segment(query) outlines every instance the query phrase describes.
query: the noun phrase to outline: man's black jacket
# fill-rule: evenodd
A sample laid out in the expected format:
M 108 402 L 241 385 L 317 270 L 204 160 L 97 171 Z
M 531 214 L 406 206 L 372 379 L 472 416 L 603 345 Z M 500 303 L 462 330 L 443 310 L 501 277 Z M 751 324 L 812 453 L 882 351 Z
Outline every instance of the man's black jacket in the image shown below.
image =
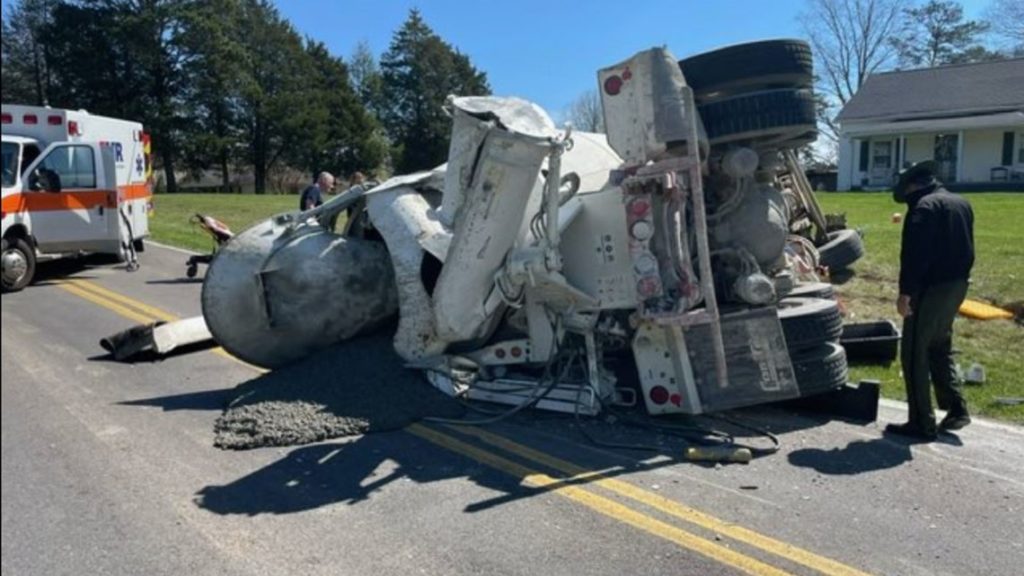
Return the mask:
M 971 206 L 965 199 L 938 186 L 931 186 L 908 195 L 909 210 L 902 231 L 901 264 L 899 286 L 901 294 L 917 297 L 929 286 L 944 282 L 968 278 L 974 262 L 973 213 Z

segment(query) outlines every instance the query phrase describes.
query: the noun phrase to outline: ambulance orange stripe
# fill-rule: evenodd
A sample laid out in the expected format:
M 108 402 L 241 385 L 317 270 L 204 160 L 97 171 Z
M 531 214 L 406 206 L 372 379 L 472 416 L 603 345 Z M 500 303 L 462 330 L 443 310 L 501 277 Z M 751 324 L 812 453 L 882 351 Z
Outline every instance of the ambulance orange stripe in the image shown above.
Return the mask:
M 37 212 L 76 210 L 88 210 L 102 206 L 109 208 L 116 208 L 117 194 L 112 190 L 77 190 L 69 189 L 58 193 L 38 192 L 15 194 L 2 199 L 2 209 L 4 213 Z M 152 196 L 149 186 L 145 184 L 134 184 L 120 187 L 119 193 L 123 201 L 146 199 Z
M 2 204 L 3 213 L 37 212 L 78 210 L 87 210 L 103 206 L 109 208 L 116 206 L 116 192 L 109 190 L 66 190 L 60 193 L 37 192 L 17 194 L 3 198 Z
M 144 182 L 139 184 L 131 184 L 123 186 L 119 186 L 118 189 L 121 193 L 122 199 L 126 201 L 131 200 L 145 199 L 152 196 L 152 192 L 150 186 Z

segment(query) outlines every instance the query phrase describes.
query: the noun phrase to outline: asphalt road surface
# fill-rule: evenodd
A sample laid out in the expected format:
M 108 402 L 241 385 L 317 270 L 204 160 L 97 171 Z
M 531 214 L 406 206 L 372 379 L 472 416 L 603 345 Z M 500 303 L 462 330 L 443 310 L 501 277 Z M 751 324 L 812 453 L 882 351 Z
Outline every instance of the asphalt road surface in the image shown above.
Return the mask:
M 235 386 L 257 376 L 253 369 L 212 350 L 130 365 L 109 362 L 97 345 L 98 338 L 144 320 L 197 315 L 200 284 L 183 281 L 183 254 L 150 246 L 135 274 L 111 266 L 45 265 L 38 284 L 2 300 L 2 575 L 325 574 L 337 575 L 480 574 L 493 575 L 750 574 L 1017 575 L 1024 565 L 1024 435 L 1021 428 L 981 421 L 934 444 L 912 444 L 880 434 L 883 423 L 905 418 L 898 405 L 884 404 L 878 424 L 860 425 L 772 407 L 741 411 L 737 416 L 778 432 L 783 450 L 745 465 L 709 466 L 683 462 L 681 440 L 644 431 L 620 434 L 621 427 L 595 422 L 587 428 L 599 437 L 662 443 L 659 454 L 599 448 L 581 435 L 570 418 L 534 414 L 487 428 L 456 428 L 432 424 L 292 448 L 226 452 L 213 447 L 213 424 Z

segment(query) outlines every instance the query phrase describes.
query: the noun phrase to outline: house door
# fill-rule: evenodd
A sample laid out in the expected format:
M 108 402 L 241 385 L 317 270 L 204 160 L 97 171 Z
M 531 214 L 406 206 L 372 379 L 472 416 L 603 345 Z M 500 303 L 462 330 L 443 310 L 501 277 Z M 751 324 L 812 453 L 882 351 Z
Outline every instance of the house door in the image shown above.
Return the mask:
M 934 158 L 938 166 L 938 172 L 937 176 L 940 181 L 949 183 L 956 182 L 957 176 L 958 154 L 958 134 L 938 134 L 935 138 Z
M 871 155 L 870 180 L 871 186 L 886 186 L 891 184 L 894 170 L 894 160 L 893 156 L 894 148 L 892 140 L 872 140 Z

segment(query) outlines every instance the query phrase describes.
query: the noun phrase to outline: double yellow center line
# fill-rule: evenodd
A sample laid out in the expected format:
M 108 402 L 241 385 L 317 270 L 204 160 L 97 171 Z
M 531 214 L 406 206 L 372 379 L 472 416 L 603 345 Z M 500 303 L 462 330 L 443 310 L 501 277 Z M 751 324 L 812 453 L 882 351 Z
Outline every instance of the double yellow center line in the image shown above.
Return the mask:
M 410 433 L 434 444 L 517 478 L 526 485 L 542 489 L 588 508 L 596 512 L 747 574 L 758 576 L 783 576 L 789 573 L 762 560 L 735 550 L 632 508 L 595 490 L 599 489 L 618 498 L 632 501 L 666 516 L 674 518 L 776 557 L 829 576 L 868 576 L 865 572 L 735 524 L 717 518 L 626 482 L 589 470 L 476 427 L 448 426 L 455 436 L 421 424 L 414 424 L 405 429 Z M 177 316 L 85 280 L 70 279 L 57 283 L 63 290 L 139 323 L 179 320 Z M 563 474 L 565 478 L 558 478 L 460 439 L 456 435 L 467 437 L 536 465 Z M 224 357 L 235 358 L 221 349 L 217 349 Z
M 126 318 L 141 324 L 146 324 L 158 321 L 169 322 L 179 320 L 179 317 L 170 313 L 105 288 L 93 282 L 75 279 L 68 279 L 56 282 L 59 287 L 77 296 L 114 312 Z

